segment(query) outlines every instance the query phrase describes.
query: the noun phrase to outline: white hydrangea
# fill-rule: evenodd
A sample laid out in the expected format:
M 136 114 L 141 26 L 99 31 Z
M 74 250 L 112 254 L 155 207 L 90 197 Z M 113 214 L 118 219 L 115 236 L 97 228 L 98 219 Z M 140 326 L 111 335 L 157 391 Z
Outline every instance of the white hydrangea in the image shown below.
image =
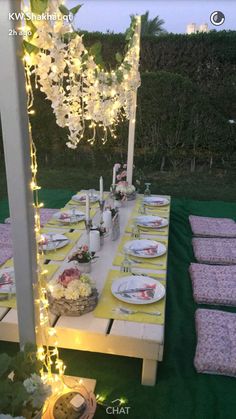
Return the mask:
M 80 292 L 79 288 L 73 289 L 69 288 L 71 287 L 66 287 L 68 288 L 65 288 L 65 298 L 69 300 L 69 299 L 72 300 L 77 300 L 80 296 Z
M 116 186 L 116 191 L 121 193 L 124 194 L 129 195 L 135 192 L 135 186 L 133 185 L 126 185 L 128 186 L 121 184 Z
M 65 296 L 65 289 L 61 284 L 57 283 L 57 284 L 51 287 L 49 284 L 49 289 L 52 295 L 55 299 L 59 299 Z
M 51 387 L 48 385 L 44 384 L 40 376 L 34 373 L 35 374 L 31 374 L 30 378 L 24 380 L 23 384 L 28 394 L 30 394 L 30 401 L 33 407 L 39 409 L 41 409 L 46 399 L 50 396 L 51 392 Z
M 91 286 L 87 283 L 82 283 L 81 281 L 79 288 L 79 292 L 81 296 L 82 297 L 86 297 L 90 295 L 91 293 Z

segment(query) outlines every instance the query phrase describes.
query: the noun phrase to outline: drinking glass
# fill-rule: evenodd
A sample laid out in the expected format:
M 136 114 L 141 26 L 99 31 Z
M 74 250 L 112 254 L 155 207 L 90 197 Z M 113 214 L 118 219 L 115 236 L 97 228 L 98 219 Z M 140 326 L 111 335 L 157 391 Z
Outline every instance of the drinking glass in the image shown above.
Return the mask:
M 144 192 L 145 197 L 146 196 L 150 196 L 151 194 L 151 190 L 150 189 L 151 183 L 145 183 L 146 188 Z
M 135 221 L 132 229 L 131 236 L 132 238 L 136 239 L 140 239 L 140 231 L 136 221 Z
M 133 272 L 132 271 L 131 266 L 131 262 L 128 257 L 128 254 L 125 250 L 124 254 L 124 258 L 121 264 L 120 268 L 120 272 L 129 273 Z

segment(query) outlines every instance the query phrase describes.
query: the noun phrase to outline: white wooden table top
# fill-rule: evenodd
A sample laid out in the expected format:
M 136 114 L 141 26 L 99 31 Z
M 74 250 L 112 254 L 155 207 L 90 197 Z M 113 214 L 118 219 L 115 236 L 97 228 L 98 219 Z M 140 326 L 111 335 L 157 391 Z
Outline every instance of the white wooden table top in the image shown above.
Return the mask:
M 80 331 L 86 331 L 102 335 L 106 335 L 109 329 L 109 334 L 115 336 L 135 338 L 154 342 L 163 343 L 164 339 L 164 325 L 160 325 L 144 323 L 96 318 L 91 312 L 80 317 L 60 316 L 56 322 L 56 326 L 68 329 L 72 329 Z M 105 238 L 104 246 L 97 253 L 98 259 L 96 259 L 92 266 L 91 276 L 95 283 L 100 295 L 102 290 L 109 270 L 112 269 L 119 271 L 119 267 L 111 265 L 116 253 L 118 245 L 124 233 L 126 226 L 136 202 L 137 201 L 127 201 L 124 206 L 120 208 L 120 230 L 121 234 L 119 239 L 115 241 L 111 240 L 110 236 Z M 0 307 L 0 321 L 6 323 L 17 324 L 17 312 L 14 308 L 9 310 Z M 72 266 L 73 262 L 67 262 L 68 257 L 62 262 L 57 262 L 51 261 L 50 263 L 56 263 L 61 265 L 59 269 L 55 275 L 57 275 L 66 268 Z M 78 242 L 72 250 L 69 255 L 73 253 L 76 247 L 81 244 L 86 243 L 86 232 L 83 233 Z M 100 216 L 100 211 L 98 210 L 93 220 L 94 224 L 99 224 Z M 163 273 L 163 270 L 157 270 L 145 269 L 145 272 Z M 51 315 L 51 321 L 54 325 L 57 316 Z M 135 265 L 135 272 L 140 271 Z

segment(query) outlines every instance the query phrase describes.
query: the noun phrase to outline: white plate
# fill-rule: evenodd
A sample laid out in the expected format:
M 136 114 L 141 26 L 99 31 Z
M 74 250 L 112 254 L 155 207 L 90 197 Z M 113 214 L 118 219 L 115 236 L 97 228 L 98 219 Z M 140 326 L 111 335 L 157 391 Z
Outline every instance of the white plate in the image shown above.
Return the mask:
M 118 299 L 124 302 L 132 304 L 149 304 L 158 301 L 164 297 L 165 293 L 165 287 L 157 280 L 155 280 L 147 276 L 140 276 L 131 276 L 123 277 L 119 278 L 112 283 L 111 290 L 112 294 Z M 134 291 L 137 290 L 144 290 L 147 289 L 146 291 Z M 131 291 L 126 293 L 125 291 Z
M 15 279 L 14 268 L 12 267 L 8 268 L 2 269 L 0 271 L 0 294 L 3 293 L 15 293 Z
M 124 251 L 131 255 L 136 257 L 147 258 L 154 258 L 160 256 L 161 256 L 166 253 L 166 246 L 163 244 L 159 242 L 147 239 L 139 239 L 141 240 L 136 240 L 128 241 L 124 246 Z M 154 249 L 152 253 L 148 253 L 148 251 L 143 249 L 150 249 L 148 248 L 152 248 Z
M 74 221 L 73 216 L 73 211 L 70 209 L 67 210 L 58 212 L 53 215 L 53 219 L 55 219 L 64 224 L 68 224 L 77 222 L 81 221 L 85 219 L 85 214 L 82 212 L 76 209 L 75 211 L 74 209 L 75 219 Z
M 138 216 L 136 219 L 137 225 L 140 225 L 138 226 L 154 229 L 158 229 L 164 227 L 168 225 L 168 220 L 164 218 L 156 216 L 148 215 L 141 215 L 143 216 Z M 157 223 L 155 226 L 155 222 Z
M 149 197 L 144 197 L 143 201 L 145 205 L 150 206 L 164 206 L 169 205 L 169 199 L 158 196 L 151 196 Z
M 49 251 L 59 249 L 69 244 L 70 240 L 64 235 L 55 233 L 56 234 L 42 234 L 42 237 L 46 239 L 48 241 L 47 243 L 42 245 L 42 249 L 45 251 Z
M 84 205 L 86 202 L 86 194 L 77 194 L 73 196 L 72 195 L 72 200 L 78 202 L 82 205 Z M 94 203 L 98 201 L 99 200 L 99 196 L 95 194 L 93 196 L 89 196 L 90 202 L 90 203 Z

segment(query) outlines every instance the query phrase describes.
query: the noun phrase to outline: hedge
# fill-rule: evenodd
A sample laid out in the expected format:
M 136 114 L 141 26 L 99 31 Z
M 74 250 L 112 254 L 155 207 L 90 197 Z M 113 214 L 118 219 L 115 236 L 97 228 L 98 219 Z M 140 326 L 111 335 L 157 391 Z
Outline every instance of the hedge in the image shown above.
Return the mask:
M 149 37 L 142 39 L 141 56 L 141 75 L 142 83 L 138 93 L 138 100 L 136 134 L 136 163 L 164 169 L 183 167 L 194 169 L 196 162 L 202 166 L 212 165 L 212 161 L 222 167 L 235 167 L 236 150 L 235 146 L 236 134 L 236 125 L 229 124 L 228 119 L 236 119 L 236 51 L 234 47 L 236 40 L 236 32 L 221 32 L 192 35 L 165 35 L 158 37 Z M 80 144 L 77 151 L 68 150 L 65 145 L 68 131 L 57 126 L 49 103 L 38 89 L 35 93 L 35 102 L 36 114 L 32 119 L 33 134 L 37 145 L 39 159 L 43 164 L 54 165 L 90 164 L 98 166 L 113 162 L 117 159 L 125 159 L 127 147 L 128 123 L 118 127 L 118 140 L 110 140 L 103 147 L 99 140 L 92 148 L 84 141 Z M 87 33 L 84 36 L 86 44 L 90 45 L 99 40 L 102 44 L 104 61 L 114 66 L 114 52 L 124 50 L 124 35 Z

